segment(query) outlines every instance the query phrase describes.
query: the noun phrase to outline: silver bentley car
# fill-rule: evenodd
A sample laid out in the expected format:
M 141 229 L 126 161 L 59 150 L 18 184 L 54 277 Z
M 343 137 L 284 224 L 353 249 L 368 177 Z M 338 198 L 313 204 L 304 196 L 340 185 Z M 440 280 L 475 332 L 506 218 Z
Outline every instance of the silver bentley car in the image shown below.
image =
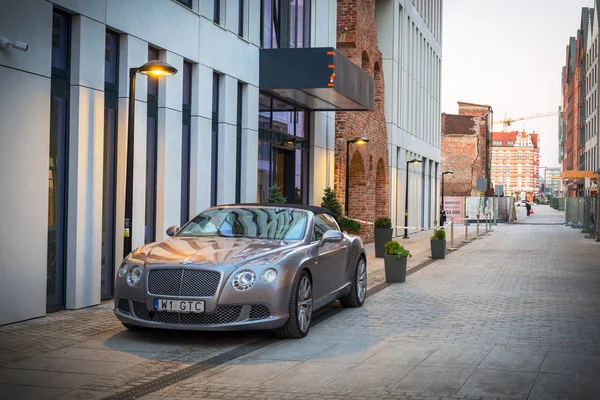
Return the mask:
M 136 249 L 124 260 L 117 273 L 115 288 L 115 314 L 128 329 L 141 327 L 198 330 L 263 330 L 274 329 L 280 338 L 302 338 L 308 333 L 314 311 L 338 299 L 344 307 L 360 307 L 365 302 L 367 282 L 366 255 L 361 239 L 341 232 L 335 218 L 326 209 L 312 206 L 231 205 L 209 208 L 191 220 L 180 229 L 174 225 L 167 230 L 168 240 L 148 244 Z

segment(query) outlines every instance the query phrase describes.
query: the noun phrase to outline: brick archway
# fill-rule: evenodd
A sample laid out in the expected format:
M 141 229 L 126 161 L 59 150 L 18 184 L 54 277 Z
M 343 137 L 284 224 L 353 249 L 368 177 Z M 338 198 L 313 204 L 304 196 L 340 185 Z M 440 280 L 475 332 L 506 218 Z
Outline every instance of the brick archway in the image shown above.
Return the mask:
M 388 195 L 389 197 L 388 188 L 388 182 L 387 169 L 384 162 L 383 158 L 379 158 L 376 169 L 375 196 L 376 196 L 375 213 L 376 213 L 375 217 L 388 216 Z
M 359 150 L 355 150 L 351 157 L 349 172 L 349 178 L 348 197 L 349 201 L 348 208 L 348 213 L 350 218 L 365 219 L 366 205 L 365 201 L 367 185 L 366 174 L 363 158 Z

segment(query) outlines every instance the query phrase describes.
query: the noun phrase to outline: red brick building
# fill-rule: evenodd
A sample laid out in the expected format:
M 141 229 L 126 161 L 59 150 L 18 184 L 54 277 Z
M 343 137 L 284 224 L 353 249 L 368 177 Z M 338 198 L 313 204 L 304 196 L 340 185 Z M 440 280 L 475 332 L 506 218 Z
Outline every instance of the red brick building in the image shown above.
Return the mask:
M 489 169 L 489 150 L 486 139 L 490 128 L 490 118 L 491 106 L 459 102 L 459 115 L 442 113 L 441 152 L 441 171 L 452 170 L 453 174 L 446 176 L 444 183 L 444 196 L 478 196 L 479 192 L 476 187 L 478 178 L 485 178 Z
M 515 195 L 520 198 L 532 201 L 534 196 L 539 193 L 540 184 L 539 179 L 539 137 L 538 133 L 528 133 L 524 131 L 519 132 L 515 131 L 511 132 L 492 132 L 491 162 L 491 176 L 493 185 L 503 185 L 505 195 Z
M 345 208 L 346 186 L 346 162 L 347 142 L 358 137 L 366 137 L 369 141 L 367 145 L 350 144 L 349 151 L 350 157 L 349 172 L 349 194 L 348 217 L 365 221 L 372 221 L 379 216 L 389 216 L 388 165 L 388 140 L 384 109 L 384 80 L 382 66 L 382 55 L 378 48 L 377 29 L 375 21 L 375 1 L 338 0 L 337 17 L 337 49 L 375 78 L 375 109 L 371 112 L 336 112 L 335 173 L 334 188 L 341 203 Z M 363 224 L 363 233 L 368 241 L 372 236 L 372 225 Z

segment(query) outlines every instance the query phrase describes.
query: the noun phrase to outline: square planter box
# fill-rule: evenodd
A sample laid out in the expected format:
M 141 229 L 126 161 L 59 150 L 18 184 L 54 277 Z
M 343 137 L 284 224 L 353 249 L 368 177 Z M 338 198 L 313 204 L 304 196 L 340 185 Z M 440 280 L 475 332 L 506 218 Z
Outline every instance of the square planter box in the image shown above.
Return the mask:
M 375 258 L 383 258 L 385 254 L 385 244 L 392 240 L 392 236 L 393 232 L 392 228 L 374 228 L 375 248 Z
M 431 245 L 431 255 L 432 259 L 444 259 L 446 254 L 446 240 L 434 239 L 430 239 Z
M 396 258 L 396 256 L 385 254 L 384 257 L 386 283 L 401 283 L 405 282 L 406 278 L 407 261 L 407 257 Z

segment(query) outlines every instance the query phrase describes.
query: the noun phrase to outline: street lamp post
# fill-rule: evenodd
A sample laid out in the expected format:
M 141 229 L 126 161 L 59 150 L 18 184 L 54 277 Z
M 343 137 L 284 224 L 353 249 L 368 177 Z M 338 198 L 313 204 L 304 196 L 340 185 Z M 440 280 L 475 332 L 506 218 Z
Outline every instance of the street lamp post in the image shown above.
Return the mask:
M 440 220 L 440 225 L 442 226 L 442 230 L 445 222 L 446 218 L 444 203 L 444 175 L 449 174 L 453 174 L 453 170 L 449 170 L 442 172 L 441 177 L 442 175 L 442 192 Z
M 409 175 L 409 165 L 415 163 L 421 163 L 422 161 L 418 159 L 412 159 L 412 160 L 406 162 L 406 183 L 405 204 L 405 216 L 404 239 L 408 239 L 408 191 L 409 183 L 408 185 Z
M 127 154 L 126 177 L 125 211 L 124 230 L 124 258 L 132 251 L 132 222 L 133 200 L 133 172 L 134 138 L 135 116 L 135 98 L 136 80 L 137 72 L 152 77 L 170 76 L 177 73 L 177 69 L 164 61 L 156 60 L 151 60 L 139 67 L 135 68 L 130 68 L 129 79 L 130 77 L 129 96 L 129 109 L 127 139 Z
M 346 157 L 346 171 L 345 194 L 345 213 L 346 217 L 349 217 L 348 213 L 349 207 L 349 164 L 350 166 L 349 159 L 349 152 L 350 144 L 364 145 L 369 142 L 369 139 L 365 137 L 358 137 L 351 140 L 347 141 Z

